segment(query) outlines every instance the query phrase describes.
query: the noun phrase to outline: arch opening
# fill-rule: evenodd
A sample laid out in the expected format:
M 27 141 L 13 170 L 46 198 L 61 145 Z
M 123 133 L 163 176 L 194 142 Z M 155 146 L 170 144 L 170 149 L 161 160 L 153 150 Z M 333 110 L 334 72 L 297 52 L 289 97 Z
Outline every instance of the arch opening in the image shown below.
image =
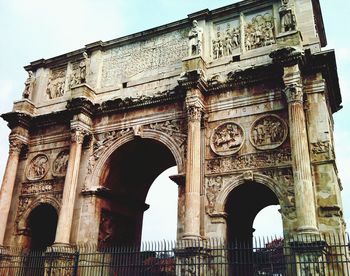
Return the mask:
M 163 144 L 155 140 L 146 138 L 145 139 L 137 138 L 120 146 L 110 157 L 106 164 L 103 172 L 100 178 L 100 185 L 104 187 L 104 194 L 100 202 L 100 224 L 98 242 L 100 246 L 124 245 L 129 244 L 138 244 L 141 242 L 144 212 L 150 207 L 145 201 L 150 188 L 156 178 L 167 169 L 176 165 L 175 158 L 169 149 Z M 177 198 L 177 194 L 173 195 Z
M 260 211 L 269 206 L 274 205 L 279 205 L 279 200 L 273 191 L 266 186 L 254 181 L 246 181 L 246 182 L 232 190 L 228 197 L 225 208 L 227 215 L 227 238 L 228 242 L 242 242 L 248 245 L 251 245 L 254 231 L 253 224 L 256 217 Z
M 29 231 L 29 237 L 28 248 L 31 250 L 46 250 L 46 248 L 54 243 L 57 225 L 58 220 L 58 216 L 57 212 L 55 208 L 49 204 L 40 204 L 32 210 L 28 217 L 27 222 L 28 227 Z
M 275 193 L 268 187 L 255 181 L 245 181 L 244 183 L 238 186 L 230 192 L 225 206 L 225 210 L 227 214 L 227 241 L 233 245 L 234 250 L 231 250 L 228 257 L 231 264 L 236 264 L 229 267 L 230 273 L 233 275 L 254 275 L 254 268 L 251 261 L 254 259 L 254 253 L 253 234 L 255 230 L 253 226 L 254 221 L 259 212 L 268 206 L 275 205 L 279 205 L 279 200 Z

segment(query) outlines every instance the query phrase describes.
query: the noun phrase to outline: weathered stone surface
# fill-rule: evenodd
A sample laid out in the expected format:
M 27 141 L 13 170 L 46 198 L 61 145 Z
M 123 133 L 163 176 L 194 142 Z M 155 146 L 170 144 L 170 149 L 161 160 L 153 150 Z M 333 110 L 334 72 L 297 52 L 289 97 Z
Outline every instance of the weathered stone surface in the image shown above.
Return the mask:
M 31 246 L 29 220 L 30 214 L 41 204 L 49 204 L 59 215 L 55 242 L 61 244 L 90 243 L 108 245 L 122 241 L 140 242 L 143 214 L 148 207 L 144 202 L 148 189 L 157 175 L 172 165 L 177 165 L 179 176 L 172 178 L 179 185 L 178 206 L 178 238 L 197 239 L 212 237 L 231 239 L 238 235 L 234 225 L 232 195 L 243 189 L 251 208 L 249 216 L 254 217 L 265 205 L 279 204 L 285 233 L 345 233 L 342 210 L 341 185 L 337 175 L 334 152 L 332 114 L 340 109 L 341 98 L 338 90 L 334 51 L 321 52 L 326 40 L 323 32 L 321 15 L 314 6 L 318 1 L 305 0 L 261 1 L 251 0 L 206 13 L 199 13 L 174 23 L 111 41 L 93 43 L 80 50 L 55 58 L 34 62 L 26 67 L 28 74 L 21 101 L 16 102 L 12 111 L 2 115 L 11 128 L 9 157 L 0 194 L 0 245 L 16 245 Z M 262 194 L 256 195 L 249 187 L 261 188 Z M 252 233 L 251 226 L 242 232 Z M 259 200 L 249 201 L 254 196 L 259 196 Z

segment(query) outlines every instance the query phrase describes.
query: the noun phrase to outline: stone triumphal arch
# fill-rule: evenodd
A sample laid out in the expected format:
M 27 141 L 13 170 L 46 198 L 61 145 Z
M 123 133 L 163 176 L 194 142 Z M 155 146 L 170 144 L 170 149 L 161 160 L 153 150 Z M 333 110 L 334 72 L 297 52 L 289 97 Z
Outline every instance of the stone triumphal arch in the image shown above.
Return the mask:
M 140 242 L 143 215 L 148 206 L 145 202 L 146 195 L 155 178 L 168 167 L 177 166 L 178 174 L 170 177 L 178 186 L 178 239 L 222 238 L 226 240 L 251 239 L 254 216 L 267 205 L 279 205 L 285 235 L 300 234 L 344 233 L 345 227 L 342 213 L 341 186 L 335 163 L 332 114 L 342 108 L 334 51 L 321 49 L 327 44 L 318 0 L 248 0 L 211 11 L 202 10 L 176 22 L 114 40 L 88 44 L 83 48 L 54 58 L 37 60 L 25 67 L 29 74 L 21 100 L 15 102 L 12 111 L 1 115 L 11 129 L 9 155 L 0 193 L 0 245 L 39 248 L 51 245 L 86 243 L 109 245 Z M 45 241 L 40 243 L 37 237 L 41 235 L 38 217 L 50 224 Z

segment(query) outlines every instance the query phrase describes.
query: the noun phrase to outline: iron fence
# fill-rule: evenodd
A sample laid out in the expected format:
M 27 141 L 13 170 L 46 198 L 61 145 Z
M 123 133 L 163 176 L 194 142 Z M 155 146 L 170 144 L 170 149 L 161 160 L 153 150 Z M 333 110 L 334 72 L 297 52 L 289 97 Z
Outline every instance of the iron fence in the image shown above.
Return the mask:
M 257 238 L 230 242 L 228 243 L 218 239 L 196 241 L 192 240 L 183 240 L 175 242 L 148 242 L 135 246 L 117 246 L 106 248 L 86 244 L 74 246 L 52 246 L 43 251 L 32 251 L 16 248 L 1 248 L 0 255 L 0 275 L 47 276 L 68 275 L 107 276 L 132 275 L 167 275 L 236 275 L 241 276 L 269 275 L 273 276 L 296 275 L 346 275 L 350 275 L 349 236 L 332 236 L 328 235 L 318 236 L 300 236 L 284 238 Z

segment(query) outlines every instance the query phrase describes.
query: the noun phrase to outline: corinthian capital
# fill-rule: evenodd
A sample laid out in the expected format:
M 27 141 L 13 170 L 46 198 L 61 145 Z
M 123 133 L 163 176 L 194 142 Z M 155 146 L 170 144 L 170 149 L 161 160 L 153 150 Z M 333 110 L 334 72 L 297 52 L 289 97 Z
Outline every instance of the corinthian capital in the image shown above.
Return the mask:
M 20 154 L 21 151 L 23 146 L 24 146 L 24 142 L 19 139 L 14 138 L 10 137 L 9 142 L 10 145 L 9 149 L 9 153 L 12 154 Z
M 201 121 L 202 113 L 202 108 L 198 106 L 188 106 L 187 108 L 188 116 L 188 120 L 191 121 Z
M 286 96 L 287 102 L 290 103 L 303 103 L 303 94 L 302 85 L 298 84 L 293 84 L 286 86 L 286 88 L 284 89 L 284 93 Z
M 75 143 L 82 144 L 84 140 L 84 137 L 88 134 L 85 131 L 81 130 L 73 130 L 71 136 L 71 141 Z

